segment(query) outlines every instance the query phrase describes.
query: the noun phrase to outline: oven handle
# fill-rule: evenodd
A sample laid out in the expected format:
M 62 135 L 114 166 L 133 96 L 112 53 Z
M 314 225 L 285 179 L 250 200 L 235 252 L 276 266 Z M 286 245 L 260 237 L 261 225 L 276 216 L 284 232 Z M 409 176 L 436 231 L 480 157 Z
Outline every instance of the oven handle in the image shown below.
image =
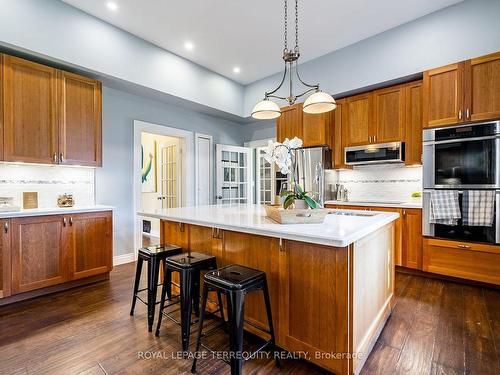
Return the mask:
M 458 143 L 465 142 L 478 141 L 496 139 L 500 139 L 500 135 L 494 135 L 490 136 L 479 137 L 467 138 L 463 138 L 453 139 L 438 141 L 427 141 L 423 143 L 425 144 L 433 145 L 435 144 L 439 144 Z

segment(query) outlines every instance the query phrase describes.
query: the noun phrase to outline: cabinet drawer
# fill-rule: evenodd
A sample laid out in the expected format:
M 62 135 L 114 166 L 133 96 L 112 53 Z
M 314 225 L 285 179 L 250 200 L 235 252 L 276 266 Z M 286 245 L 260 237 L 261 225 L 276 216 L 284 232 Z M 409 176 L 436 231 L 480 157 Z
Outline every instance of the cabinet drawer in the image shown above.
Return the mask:
M 424 271 L 467 279 L 495 284 L 500 284 L 500 247 L 495 245 L 477 244 L 454 241 L 424 238 L 423 268 Z

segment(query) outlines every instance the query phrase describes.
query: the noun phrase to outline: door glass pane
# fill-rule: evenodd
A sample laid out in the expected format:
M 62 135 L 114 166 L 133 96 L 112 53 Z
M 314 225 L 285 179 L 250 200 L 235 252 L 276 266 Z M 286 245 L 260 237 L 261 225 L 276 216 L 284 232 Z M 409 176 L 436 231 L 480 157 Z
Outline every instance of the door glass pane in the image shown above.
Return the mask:
M 226 182 L 230 181 L 230 169 L 226 167 L 224 169 L 224 175 L 223 179 L 225 183 Z
M 236 152 L 231 152 L 231 163 L 238 163 L 238 153 Z

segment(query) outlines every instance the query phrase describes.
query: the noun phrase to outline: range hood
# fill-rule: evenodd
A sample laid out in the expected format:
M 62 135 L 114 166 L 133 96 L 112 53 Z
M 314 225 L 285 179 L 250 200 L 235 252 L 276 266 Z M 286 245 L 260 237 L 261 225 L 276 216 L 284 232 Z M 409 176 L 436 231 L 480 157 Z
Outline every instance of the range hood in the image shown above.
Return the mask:
M 345 163 L 348 165 L 381 164 L 390 163 L 404 163 L 404 142 L 392 142 L 390 143 L 365 145 L 345 148 Z

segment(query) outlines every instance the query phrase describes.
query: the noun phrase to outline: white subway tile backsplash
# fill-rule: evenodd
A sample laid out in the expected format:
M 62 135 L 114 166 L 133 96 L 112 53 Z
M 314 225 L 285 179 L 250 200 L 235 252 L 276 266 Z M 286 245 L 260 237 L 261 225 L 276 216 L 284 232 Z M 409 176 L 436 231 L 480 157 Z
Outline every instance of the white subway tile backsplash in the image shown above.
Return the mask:
M 38 192 L 38 204 L 39 208 L 46 208 L 57 207 L 57 197 L 63 193 L 73 194 L 76 206 L 87 206 L 95 204 L 95 170 L 91 168 L 59 166 L 48 166 L 40 165 L 0 163 L 0 197 L 14 197 L 14 204 L 22 207 L 22 192 Z
M 422 191 L 422 167 L 406 167 L 398 165 L 371 165 L 358 167 L 352 170 L 342 170 L 337 172 L 337 182 L 344 185 L 349 190 L 349 200 L 399 200 L 406 201 L 410 200 L 412 192 L 418 192 Z

